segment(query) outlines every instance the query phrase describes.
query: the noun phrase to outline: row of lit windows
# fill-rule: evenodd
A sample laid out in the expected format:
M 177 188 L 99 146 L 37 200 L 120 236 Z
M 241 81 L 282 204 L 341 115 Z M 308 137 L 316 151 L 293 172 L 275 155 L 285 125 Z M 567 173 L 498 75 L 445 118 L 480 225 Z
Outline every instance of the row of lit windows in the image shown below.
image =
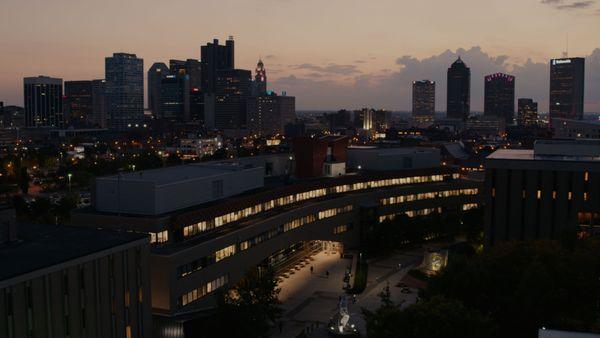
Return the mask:
M 212 254 L 182 265 L 177 268 L 177 273 L 180 279 L 187 276 L 211 264 L 213 264 L 242 251 L 246 250 L 281 234 L 295 229 L 303 225 L 316 221 L 321 212 L 325 212 L 329 215 L 334 212 L 335 214 L 327 217 L 331 217 L 345 212 L 349 212 L 353 210 L 353 205 L 347 205 L 343 207 L 330 209 L 322 211 L 317 214 L 312 214 L 298 218 L 269 230 L 261 233 L 241 242 L 237 245 L 233 244 L 217 251 Z
M 168 241 L 168 230 L 166 230 L 156 233 L 149 233 L 150 235 L 150 243 L 164 243 Z
M 319 220 L 331 217 L 333 217 L 339 214 L 349 212 L 353 210 L 353 205 L 347 205 L 343 207 L 329 209 L 321 211 L 318 214 L 318 218 Z
M 407 195 L 396 196 L 382 199 L 380 201 L 382 205 L 390 205 L 419 200 L 428 199 L 441 198 L 454 196 L 467 195 L 476 195 L 479 191 L 475 188 L 470 189 L 461 189 L 422 193 Z
M 184 227 L 183 232 L 184 237 L 189 237 L 204 231 L 246 218 L 271 209 L 307 200 L 321 197 L 329 195 L 353 191 L 369 189 L 419 183 L 438 182 L 443 181 L 445 177 L 457 179 L 460 175 L 456 173 L 453 174 L 421 176 L 376 180 L 351 184 L 340 185 L 328 188 L 322 188 L 286 196 L 275 199 L 223 215 L 216 217 L 212 220 L 204 221 Z
M 212 281 L 202 285 L 199 287 L 193 290 L 183 294 L 180 299 L 181 306 L 185 306 L 214 291 L 228 283 L 228 279 L 229 279 L 228 275 L 224 275 Z
M 465 211 L 477 208 L 479 207 L 479 204 L 475 203 L 469 203 L 467 204 L 463 204 L 462 206 L 462 210 Z
M 408 211 L 397 213 L 385 215 L 379 217 L 379 223 L 381 223 L 388 220 L 392 220 L 399 216 L 405 213 L 408 217 L 425 216 L 435 212 L 441 213 L 443 208 L 439 207 L 437 208 L 428 208 Z
M 342 224 L 344 225 L 341 225 L 334 227 L 333 232 L 334 236 L 335 235 L 347 232 L 349 228 L 347 224 Z

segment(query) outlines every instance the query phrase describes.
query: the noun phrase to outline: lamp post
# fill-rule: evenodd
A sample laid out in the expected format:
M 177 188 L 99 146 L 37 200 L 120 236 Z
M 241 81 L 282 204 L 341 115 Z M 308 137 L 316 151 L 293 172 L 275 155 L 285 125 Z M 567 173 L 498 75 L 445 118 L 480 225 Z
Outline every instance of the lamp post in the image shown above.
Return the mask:
M 71 183 L 72 173 L 68 173 L 67 176 L 68 178 L 69 192 L 71 192 Z

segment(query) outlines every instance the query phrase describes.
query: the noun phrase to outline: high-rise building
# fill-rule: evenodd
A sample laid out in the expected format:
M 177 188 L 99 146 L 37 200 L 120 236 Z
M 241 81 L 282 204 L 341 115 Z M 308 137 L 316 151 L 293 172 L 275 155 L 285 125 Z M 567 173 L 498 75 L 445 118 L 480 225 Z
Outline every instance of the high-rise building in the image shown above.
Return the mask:
M 447 118 L 459 119 L 466 120 L 470 113 L 470 70 L 460 57 L 448 68 L 447 75 Z
M 156 116 L 160 116 L 160 88 L 161 80 L 171 73 L 166 64 L 162 62 L 157 62 L 152 65 L 148 71 L 147 75 L 148 87 L 147 89 L 148 105 L 149 110 Z
M 63 80 L 59 78 L 53 78 L 45 76 L 40 76 L 36 77 L 28 77 L 24 78 L 24 102 L 26 127 L 62 127 L 63 123 L 63 110 L 62 106 L 63 92 Z
M 504 119 L 507 125 L 509 124 L 513 124 L 515 103 L 515 78 L 514 76 L 502 73 L 497 73 L 485 76 L 484 80 L 485 84 L 484 95 L 484 116 L 492 116 Z
M 412 89 L 412 115 L 413 119 L 425 122 L 434 120 L 435 110 L 435 82 L 428 80 L 423 80 L 419 81 L 414 81 Z
M 188 59 L 184 61 L 180 60 L 175 60 L 173 59 L 169 61 L 169 65 L 170 73 L 174 75 L 188 75 L 190 84 L 190 88 L 196 88 L 201 89 L 201 61 L 194 59 Z
M 550 62 L 550 97 L 549 108 L 550 118 L 582 119 L 584 108 L 584 80 L 585 58 L 563 58 L 561 59 L 552 59 Z
M 135 54 L 119 53 L 114 53 L 112 57 L 106 57 L 105 64 L 106 93 L 108 105 L 108 116 L 110 120 L 110 129 L 124 130 L 130 127 L 134 127 L 143 121 L 144 113 L 144 108 L 143 59 L 137 58 Z
M 160 91 L 160 113 L 159 118 L 175 122 L 182 122 L 189 121 L 190 117 L 190 97 L 189 76 L 184 74 L 185 75 L 169 75 L 161 80 Z
M 218 39 L 214 39 L 212 43 L 208 43 L 204 46 L 201 46 L 201 90 L 205 93 L 213 94 L 216 90 L 216 79 L 218 70 L 229 70 L 234 69 L 234 44 L 233 37 L 229 37 L 224 46 L 219 44 Z
M 538 118 L 538 103 L 529 98 L 518 98 L 518 116 L 517 121 L 519 125 L 523 126 L 536 125 Z
M 246 129 L 247 125 L 247 121 L 246 110 L 247 100 L 250 96 L 251 84 L 251 72 L 248 70 L 234 69 L 221 69 L 216 72 L 215 92 L 214 101 L 214 124 L 217 129 L 231 129 L 235 130 Z
M 64 115 L 65 123 L 70 126 L 88 126 L 92 124 L 92 111 L 93 107 L 92 96 L 92 81 L 86 80 L 82 81 L 65 81 L 64 86 Z
M 91 121 L 93 126 L 101 128 L 108 128 L 108 122 L 107 111 L 108 107 L 106 93 L 106 81 L 103 79 L 96 79 L 98 80 L 93 80 L 91 85 L 92 89 L 92 114 Z
M 267 80 L 266 71 L 262 60 L 259 60 L 256 67 L 254 80 L 253 87 L 253 96 L 265 96 L 267 92 Z
M 247 112 L 248 128 L 252 134 L 267 136 L 268 135 L 283 134 L 285 125 L 294 121 L 296 117 L 295 110 L 295 97 L 287 96 L 279 96 L 273 93 L 269 93 L 263 96 L 252 97 L 247 100 Z
M 363 109 L 354 111 L 354 126 L 361 129 L 366 130 L 371 130 L 381 132 L 386 130 L 389 119 L 389 113 L 385 110 L 377 110 L 370 108 L 363 108 Z

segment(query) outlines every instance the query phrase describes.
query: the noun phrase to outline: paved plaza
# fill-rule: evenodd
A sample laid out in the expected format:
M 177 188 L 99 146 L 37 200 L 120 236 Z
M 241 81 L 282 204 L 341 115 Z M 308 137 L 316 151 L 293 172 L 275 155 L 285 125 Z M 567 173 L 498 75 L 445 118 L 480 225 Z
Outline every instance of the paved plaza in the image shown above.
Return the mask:
M 311 328 L 310 338 L 327 337 L 326 326 L 330 318 L 336 313 L 339 297 L 344 294 L 343 285 L 343 279 L 345 270 L 352 265 L 352 259 L 340 258 L 339 253 L 321 252 L 312 257 L 308 264 L 292 273 L 288 272 L 278 285 L 281 290 L 279 296 L 284 312 L 282 320 L 282 333 L 277 326 L 271 335 L 278 338 L 297 337 L 304 329 Z M 364 336 L 365 326 L 359 311 L 363 307 L 373 311 L 380 306 L 379 294 L 389 282 L 391 297 L 395 303 L 407 305 L 416 301 L 416 292 L 405 294 L 400 292 L 400 288 L 396 286 L 409 268 L 420 262 L 422 258 L 422 249 L 414 252 L 393 254 L 389 257 L 369 263 L 368 281 L 365 291 L 357 297 L 357 301 L 354 305 L 349 297 L 349 311 L 352 319 Z M 311 265 L 313 269 L 312 275 L 310 269 Z

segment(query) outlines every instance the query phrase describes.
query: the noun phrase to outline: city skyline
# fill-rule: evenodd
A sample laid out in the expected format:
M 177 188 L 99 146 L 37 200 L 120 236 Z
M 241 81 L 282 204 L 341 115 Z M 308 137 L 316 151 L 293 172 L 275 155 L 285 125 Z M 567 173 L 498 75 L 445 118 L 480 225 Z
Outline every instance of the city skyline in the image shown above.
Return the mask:
M 284 90 L 298 98 L 298 109 L 335 109 L 371 106 L 397 110 L 411 110 L 411 82 L 427 77 L 438 83 L 436 111 L 445 111 L 445 75 L 435 67 L 447 68 L 459 54 L 472 68 L 472 111 L 483 111 L 483 75 L 498 72 L 506 72 L 527 80 L 517 82 L 516 95 L 533 98 L 540 103 L 540 111 L 547 111 L 548 95 L 549 59 L 561 57 L 569 35 L 569 55 L 586 57 L 586 112 L 600 112 L 600 37 L 593 34 L 600 29 L 597 3 L 577 8 L 569 1 L 542 3 L 538 1 L 519 2 L 519 12 L 508 5 L 482 4 L 464 0 L 441 6 L 439 13 L 456 12 L 462 6 L 469 6 L 472 13 L 461 22 L 450 24 L 450 18 L 426 15 L 428 3 L 406 4 L 398 11 L 400 5 L 390 1 L 341 7 L 339 0 L 319 5 L 319 12 L 311 16 L 310 29 L 298 29 L 298 22 L 309 9 L 316 7 L 290 1 L 266 3 L 227 1 L 220 7 L 214 2 L 205 3 L 201 9 L 214 10 L 216 15 L 191 22 L 183 20 L 201 5 L 183 0 L 176 5 L 188 7 L 177 20 L 162 16 L 160 26 L 152 22 L 165 6 L 155 3 L 136 6 L 136 2 L 118 8 L 116 2 L 103 2 L 101 8 L 94 4 L 83 4 L 69 7 L 69 11 L 59 11 L 66 6 L 61 2 L 52 4 L 38 3 L 38 11 L 65 23 L 48 26 L 48 18 L 27 21 L 27 29 L 23 29 L 23 16 L 32 14 L 23 5 L 11 0 L 2 5 L 11 16 L 4 17 L 0 24 L 5 32 L 16 31 L 0 43 L 4 52 L 0 70 L 0 99 L 7 104 L 22 104 L 20 85 L 23 77 L 45 75 L 62 78 L 66 81 L 102 78 L 103 59 L 115 52 L 134 53 L 145 60 L 145 72 L 153 62 L 166 62 L 170 59 L 200 58 L 200 46 L 218 37 L 223 42 L 229 34 L 236 38 L 237 68 L 253 69 L 261 56 L 269 75 L 271 87 L 278 92 Z M 335 26 L 334 14 L 346 19 L 358 18 L 365 9 L 373 12 L 369 19 L 378 21 L 374 25 L 347 26 L 340 32 Z M 430 21 L 430 26 L 419 30 L 419 39 L 414 39 L 410 27 L 425 19 Z M 243 13 L 265 13 L 263 22 L 248 22 Z M 117 8 L 121 10 L 106 22 L 101 14 Z M 279 18 L 281 13 L 296 12 L 292 20 Z M 481 27 L 485 23 L 491 26 L 503 24 L 504 30 Z M 534 10 L 538 19 L 526 15 Z M 102 29 L 108 21 L 113 29 Z M 51 27 L 47 32 L 39 33 L 43 27 Z M 135 16 L 137 8 L 143 17 Z M 132 24 L 140 29 L 127 29 Z M 356 53 L 358 44 L 363 52 Z M 81 29 L 68 29 L 74 25 Z

